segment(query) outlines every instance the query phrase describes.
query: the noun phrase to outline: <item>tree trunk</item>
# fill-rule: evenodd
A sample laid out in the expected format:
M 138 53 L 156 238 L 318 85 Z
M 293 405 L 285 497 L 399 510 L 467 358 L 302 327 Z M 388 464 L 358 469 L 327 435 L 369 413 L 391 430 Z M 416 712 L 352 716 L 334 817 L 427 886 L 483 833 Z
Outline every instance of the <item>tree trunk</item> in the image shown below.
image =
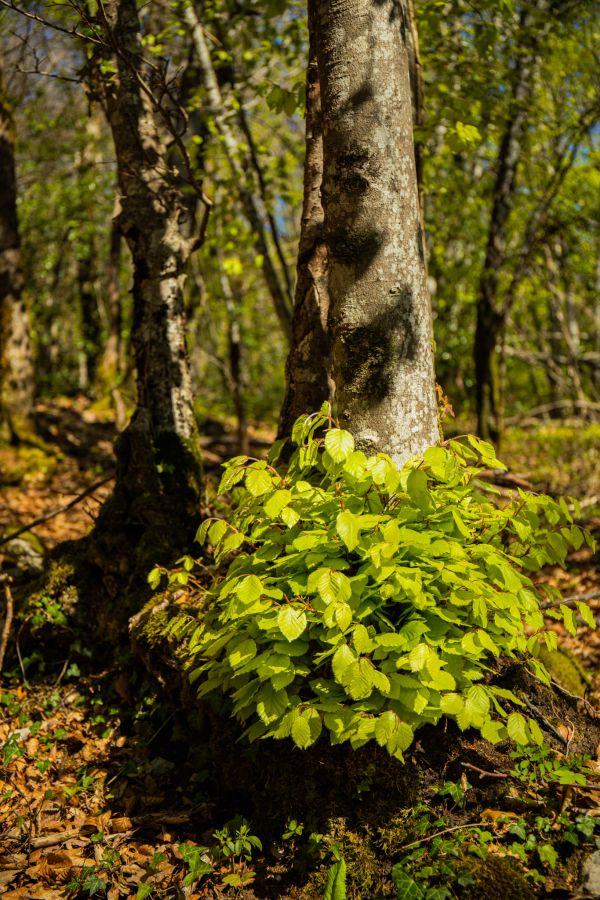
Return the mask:
M 358 447 L 368 452 L 386 451 L 399 466 L 440 439 L 434 379 L 432 325 L 414 158 L 411 94 L 408 65 L 409 21 L 405 4 L 399 0 L 322 0 L 317 9 L 319 75 L 321 87 L 324 163 L 322 198 L 325 215 L 324 234 L 328 259 L 329 319 L 332 372 L 338 416 L 354 432 Z
M 309 0 L 308 9 L 310 45 L 306 84 L 306 147 L 304 167 L 304 188 L 298 258 L 291 347 L 286 366 L 286 391 L 281 411 L 278 437 L 289 435 L 296 418 L 319 409 L 324 401 L 331 399 L 331 383 L 328 371 L 328 354 L 327 321 L 329 306 L 327 271 L 327 248 L 323 235 L 324 214 L 321 199 L 323 168 L 323 145 L 321 121 L 321 100 L 316 46 L 317 40 L 316 0 Z
M 98 359 L 100 352 L 100 343 L 101 327 L 96 289 L 97 284 L 96 255 L 93 238 L 91 235 L 88 244 L 78 255 L 76 260 L 81 320 L 81 337 L 82 341 L 79 388 L 84 392 L 88 391 L 92 386 L 95 379 Z
M 232 174 L 237 183 L 245 215 L 252 229 L 257 253 L 261 255 L 263 260 L 262 268 L 266 283 L 272 297 L 274 308 L 283 332 L 287 339 L 291 339 L 292 304 L 285 282 L 280 276 L 273 255 L 271 244 L 266 223 L 269 217 L 262 204 L 259 191 L 255 192 L 249 180 L 250 164 L 240 161 L 240 145 L 243 153 L 243 137 L 235 134 L 228 120 L 225 107 L 202 26 L 193 5 L 188 3 L 183 10 L 183 16 L 186 26 L 190 29 L 199 70 L 216 127 L 222 138 L 225 154 Z
M 519 48 L 514 71 L 510 112 L 499 148 L 491 214 L 485 256 L 479 284 L 474 350 L 478 431 L 482 438 L 498 442 L 502 431 L 502 416 L 500 382 L 497 348 L 507 315 L 499 302 L 501 272 L 506 260 L 509 217 L 514 204 L 517 170 L 523 151 L 523 145 L 538 62 L 539 34 L 532 26 L 535 13 L 542 11 L 546 0 L 538 0 L 532 9 L 522 12 L 520 33 L 529 46 Z
M 16 441 L 31 429 L 31 415 L 33 406 L 34 376 L 32 349 L 27 303 L 21 261 L 16 198 L 15 149 L 14 125 L 9 101 L 0 69 L 0 437 Z
M 116 150 L 121 209 L 117 222 L 131 252 L 133 263 L 133 312 L 132 335 L 137 384 L 137 405 L 130 423 L 119 439 L 116 496 L 102 514 L 110 520 L 117 505 L 125 519 L 142 528 L 162 532 L 162 542 L 175 546 L 192 533 L 197 520 L 201 472 L 188 357 L 183 293 L 186 263 L 193 243 L 183 237 L 180 227 L 181 203 L 166 164 L 166 150 L 159 136 L 155 108 L 146 83 L 141 48 L 139 17 L 135 0 L 118 0 L 105 4 L 103 21 L 107 42 L 115 52 L 117 76 L 103 85 L 105 107 Z
M 109 249 L 104 288 L 104 301 L 103 306 L 107 335 L 101 359 L 98 366 L 98 378 L 101 386 L 106 387 L 114 386 L 122 371 L 122 343 L 121 339 L 122 317 L 122 310 L 120 280 L 121 258 L 121 244 L 122 240 L 117 218 L 120 210 L 120 203 L 117 198 L 115 206 L 115 214 L 111 226 L 109 242 Z

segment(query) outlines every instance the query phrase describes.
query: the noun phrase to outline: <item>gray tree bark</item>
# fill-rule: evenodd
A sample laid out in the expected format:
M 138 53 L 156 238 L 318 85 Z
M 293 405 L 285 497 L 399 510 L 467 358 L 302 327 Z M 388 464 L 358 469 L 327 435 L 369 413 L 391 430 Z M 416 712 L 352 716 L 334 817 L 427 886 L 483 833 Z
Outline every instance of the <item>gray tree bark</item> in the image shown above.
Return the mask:
M 145 77 L 136 0 L 117 0 L 103 5 L 103 25 L 107 42 L 113 51 L 118 74 L 102 83 L 103 100 L 116 151 L 121 210 L 117 220 L 133 259 L 133 310 L 132 343 L 136 366 L 137 400 L 136 410 L 118 445 L 117 494 L 126 498 L 127 516 L 133 516 L 142 527 L 154 526 L 170 515 L 194 524 L 202 478 L 189 363 L 186 345 L 186 324 L 183 294 L 186 264 L 194 242 L 183 236 L 181 227 L 182 205 L 166 161 L 166 150 L 160 136 L 155 105 Z
M 20 245 L 17 212 L 17 197 L 15 163 L 15 140 L 13 116 L 0 69 L 0 437 L 16 441 L 31 430 L 31 417 L 34 395 L 34 375 L 32 349 L 26 292 L 21 264 Z
M 297 279 L 295 292 L 291 347 L 286 366 L 286 390 L 281 410 L 278 437 L 290 435 L 294 423 L 298 417 L 318 410 L 324 401 L 332 400 L 332 385 L 328 370 L 328 355 L 327 318 L 329 309 L 327 247 L 323 234 L 324 213 L 321 201 L 323 170 L 323 147 L 321 117 L 321 103 L 317 51 L 317 23 L 316 16 L 318 0 L 308 0 L 309 39 L 309 58 L 306 83 L 306 139 L 303 204 L 297 264 Z
M 321 88 L 324 164 L 322 194 L 324 213 L 324 236 L 328 259 L 329 323 L 332 375 L 335 386 L 335 403 L 340 420 L 354 432 L 359 447 L 367 452 L 387 452 L 398 465 L 440 440 L 434 377 L 432 323 L 415 167 L 409 70 L 410 22 L 404 0 L 320 0 L 317 11 L 319 76 Z

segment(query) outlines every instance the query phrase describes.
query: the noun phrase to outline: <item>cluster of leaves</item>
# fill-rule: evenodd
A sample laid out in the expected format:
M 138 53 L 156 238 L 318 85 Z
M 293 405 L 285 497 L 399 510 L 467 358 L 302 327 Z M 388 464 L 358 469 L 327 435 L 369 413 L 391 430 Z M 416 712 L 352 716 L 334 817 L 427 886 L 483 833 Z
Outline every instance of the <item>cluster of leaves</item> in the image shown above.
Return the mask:
M 356 448 L 350 432 L 333 426 L 324 412 L 298 421 L 292 435 L 296 448 L 287 466 L 275 467 L 283 442 L 276 443 L 267 462 L 237 457 L 228 462 L 219 491 L 232 492 L 237 506 L 230 520 L 207 520 L 200 529 L 199 540 L 211 542 L 218 570 L 200 621 L 193 624 L 188 645 L 192 681 L 197 681 L 199 697 L 220 691 L 230 699 L 232 714 L 245 724 L 247 738 L 291 738 L 300 749 L 313 745 L 325 727 L 333 744 L 348 740 L 355 749 L 373 740 L 400 759 L 413 740 L 415 728 L 449 715 L 463 729 L 473 726 L 492 742 L 510 738 L 522 744 L 544 742 L 538 724 L 514 709 L 520 699 L 492 682 L 497 657 L 527 656 L 538 677 L 548 680 L 546 670 L 534 657 L 541 642 L 554 649 L 555 633 L 545 632 L 538 594 L 526 572 L 548 563 L 563 563 L 569 547 L 591 539 L 574 524 L 566 502 L 525 494 L 501 508 L 482 494 L 476 478 L 481 467 L 501 467 L 491 446 L 469 436 L 468 442 L 452 441 L 408 462 L 401 471 L 383 454 L 368 458 Z M 560 608 L 567 628 L 575 629 L 572 609 Z M 153 571 L 150 583 L 159 582 L 160 570 Z M 586 606 L 579 611 L 594 625 Z

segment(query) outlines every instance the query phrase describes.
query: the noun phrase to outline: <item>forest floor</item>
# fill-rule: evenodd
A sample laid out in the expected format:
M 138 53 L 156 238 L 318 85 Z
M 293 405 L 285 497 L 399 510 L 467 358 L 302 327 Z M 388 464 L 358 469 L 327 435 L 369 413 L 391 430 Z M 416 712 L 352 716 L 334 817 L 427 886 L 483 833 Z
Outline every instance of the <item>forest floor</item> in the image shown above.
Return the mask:
M 245 824 L 223 829 L 227 818 L 212 797 L 201 762 L 189 752 L 177 715 L 165 710 L 151 689 L 141 700 L 126 665 L 100 670 L 85 664 L 86 648 L 80 644 L 57 655 L 51 646 L 19 648 L 20 621 L 15 616 L 0 685 L 0 892 L 9 900 L 72 900 L 79 897 L 137 898 L 268 897 L 323 896 L 300 887 L 306 879 L 293 860 L 303 824 L 292 821 L 280 839 L 262 851 L 254 840 L 243 841 Z M 85 536 L 112 487 L 114 424 L 82 400 L 40 405 L 36 415 L 44 446 L 22 450 L 0 447 L 0 574 L 11 575 L 12 593 L 21 597 L 28 579 L 42 571 L 46 554 L 60 541 Z M 503 491 L 527 482 L 534 489 L 579 497 L 588 528 L 600 534 L 600 474 L 597 427 L 546 425 L 531 431 L 514 431 L 501 455 L 511 467 Z M 568 691 L 593 715 L 600 715 L 600 635 L 583 626 L 571 637 L 558 622 L 549 621 L 572 664 Z M 566 597 L 587 600 L 595 613 L 600 614 L 600 559 L 588 549 L 571 553 L 566 571 L 546 568 L 538 577 L 559 586 Z M 598 814 L 598 785 L 589 789 L 575 787 L 562 797 L 561 815 L 568 804 L 585 820 Z M 555 876 L 540 854 L 544 895 L 560 897 L 591 896 L 578 891 L 575 876 Z M 207 468 L 216 472 L 221 459 L 234 452 L 232 437 L 215 429 L 215 436 L 205 441 Z M 453 822 L 460 821 L 467 784 L 465 777 L 448 790 L 455 803 Z M 335 865 L 335 848 L 315 835 L 314 859 Z M 376 893 L 349 892 L 349 897 L 396 896 L 387 871 Z M 482 825 L 489 811 L 467 804 L 469 820 Z M 568 720 L 555 724 L 567 747 L 574 737 Z M 506 825 L 490 816 L 487 826 L 494 842 Z M 269 442 L 268 429 L 254 432 L 258 450 Z M 592 753 L 587 781 L 597 779 L 598 756 Z M 4 539 L 37 520 L 35 527 L 9 541 Z M 41 617 L 61 614 L 49 605 L 38 610 Z M 0 599 L 2 619 L 9 592 Z M 406 899 L 426 896 L 413 890 Z

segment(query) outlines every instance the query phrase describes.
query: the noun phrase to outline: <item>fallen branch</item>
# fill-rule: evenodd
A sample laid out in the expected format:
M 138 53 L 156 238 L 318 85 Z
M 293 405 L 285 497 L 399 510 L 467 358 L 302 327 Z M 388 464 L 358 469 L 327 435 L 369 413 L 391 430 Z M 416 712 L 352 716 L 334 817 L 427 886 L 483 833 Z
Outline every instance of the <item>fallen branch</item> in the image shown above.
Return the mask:
M 461 829 L 470 828 L 475 828 L 485 826 L 489 826 L 489 822 L 480 821 L 477 822 L 454 826 L 435 833 L 419 840 L 415 841 L 400 848 L 403 851 L 407 850 L 420 845 L 442 835 L 450 833 Z
M 7 577 L 4 580 L 4 587 L 6 602 L 6 613 L 0 641 L 0 673 L 1 675 L 5 655 L 11 630 L 14 613 L 14 601 Z
M 31 839 L 30 846 L 34 849 L 45 848 L 57 845 L 80 836 L 80 829 L 73 829 L 64 832 L 41 836 Z
M 22 526 L 14 532 L 0 539 L 0 547 L 21 535 L 54 518 L 60 514 L 67 511 L 91 494 L 100 487 L 109 482 L 114 478 L 114 472 L 112 474 L 94 483 L 87 488 L 66 504 L 48 514 L 39 517 L 26 525 Z
M 507 773 L 491 772 L 482 769 L 476 766 L 469 763 L 462 763 L 462 766 L 479 774 L 480 781 L 484 777 L 494 778 L 499 779 L 505 779 L 509 777 Z

